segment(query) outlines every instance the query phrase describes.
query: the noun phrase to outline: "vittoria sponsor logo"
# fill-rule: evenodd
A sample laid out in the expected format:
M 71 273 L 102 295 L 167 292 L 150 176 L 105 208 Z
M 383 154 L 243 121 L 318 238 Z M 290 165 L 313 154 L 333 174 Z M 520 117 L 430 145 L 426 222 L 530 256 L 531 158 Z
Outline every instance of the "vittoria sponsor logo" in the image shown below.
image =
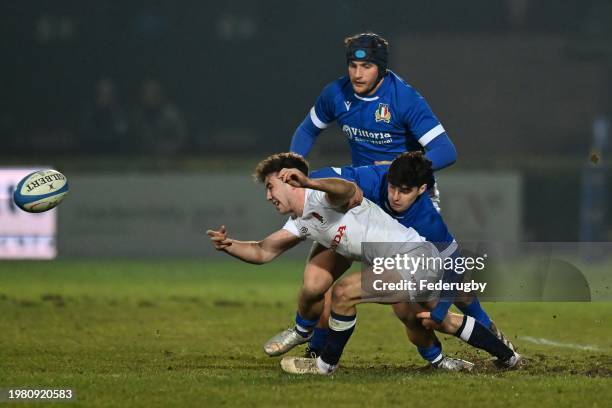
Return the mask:
M 313 212 L 312 215 L 315 219 L 316 218 L 319 222 L 324 223 L 324 221 L 323 217 L 316 212 Z
M 357 142 L 363 142 L 373 144 L 378 144 L 380 145 L 392 143 L 393 139 L 390 133 L 382 132 L 372 132 L 365 130 L 353 127 L 346 125 L 342 126 L 342 130 L 346 135 L 348 139 Z
M 346 229 L 345 225 L 338 227 L 337 233 L 334 238 L 332 242 L 330 247 L 332 250 L 336 250 L 336 249 L 340 243 L 344 235 Z
M 384 121 L 385 123 L 389 123 L 391 118 L 391 112 L 390 112 L 388 104 L 380 103 L 379 104 L 379 105 L 375 112 L 375 118 L 376 122 Z

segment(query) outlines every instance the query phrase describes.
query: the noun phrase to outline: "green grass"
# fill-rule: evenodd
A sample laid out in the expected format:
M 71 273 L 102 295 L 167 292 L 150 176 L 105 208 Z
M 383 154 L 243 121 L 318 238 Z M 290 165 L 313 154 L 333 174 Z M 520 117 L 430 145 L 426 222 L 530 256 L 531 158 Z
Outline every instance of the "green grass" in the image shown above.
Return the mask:
M 478 365 L 475 374 L 439 373 L 421 369 L 422 363 L 388 306 L 360 305 L 358 327 L 343 356 L 342 369 L 332 377 L 288 376 L 280 370 L 277 359 L 266 357 L 260 347 L 272 335 L 292 322 L 302 267 L 301 263 L 277 262 L 260 268 L 231 261 L 226 263 L 93 261 L 61 261 L 57 262 L 0 262 L 0 387 L 69 387 L 75 389 L 79 406 L 339 406 L 504 406 L 515 404 L 525 406 L 608 406 L 612 396 L 612 310 L 611 303 L 489 303 L 484 305 L 501 328 L 512 338 L 529 361 L 527 366 L 517 372 L 497 372 L 491 369 L 487 356 L 446 335 L 441 337 L 447 353 L 470 359 Z M 524 336 L 597 347 L 595 351 L 535 344 L 520 339 Z

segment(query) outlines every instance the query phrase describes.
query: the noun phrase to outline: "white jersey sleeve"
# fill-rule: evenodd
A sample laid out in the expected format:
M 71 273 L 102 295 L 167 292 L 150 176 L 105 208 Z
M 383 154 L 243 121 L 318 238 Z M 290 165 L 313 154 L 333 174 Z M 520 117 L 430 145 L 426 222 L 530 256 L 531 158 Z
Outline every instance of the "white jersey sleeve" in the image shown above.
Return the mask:
M 285 224 L 282 229 L 286 230 L 292 234 L 298 237 L 303 238 L 306 236 L 302 234 L 301 235 L 300 229 L 297 225 L 295 220 L 294 219 L 290 217 Z

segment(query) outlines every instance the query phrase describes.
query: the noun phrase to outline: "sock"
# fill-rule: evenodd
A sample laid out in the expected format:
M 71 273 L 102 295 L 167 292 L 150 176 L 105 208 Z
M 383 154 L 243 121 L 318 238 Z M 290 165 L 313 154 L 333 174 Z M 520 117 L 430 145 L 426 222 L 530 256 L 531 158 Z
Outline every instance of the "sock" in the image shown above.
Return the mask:
M 356 315 L 348 316 L 337 314 L 332 311 L 329 320 L 329 334 L 321 355 L 320 359 L 327 364 L 334 366 L 337 365 L 344 348 L 353 332 L 356 321 Z
M 428 347 L 417 347 L 417 349 L 422 358 L 429 362 L 431 364 L 435 364 L 439 362 L 443 358 L 442 349 L 441 343 L 437 342 L 432 346 Z
M 318 322 L 319 318 L 310 320 L 305 319 L 296 311 L 295 323 L 296 321 L 295 331 L 303 337 L 308 337 Z
M 320 358 L 322 357 L 318 357 L 316 360 L 317 367 L 319 371 L 320 372 L 326 374 L 330 374 L 334 371 L 337 366 L 326 363 Z
M 329 332 L 330 331 L 326 328 L 315 327 L 314 332 L 309 342 L 309 346 L 311 350 L 321 351 L 323 348 L 327 339 Z
M 487 328 L 491 328 L 491 320 L 480 304 L 479 300 L 475 297 L 469 305 L 465 306 L 457 306 L 465 315 L 473 317 L 475 319 Z
M 506 361 L 514 355 L 514 352 L 500 340 L 487 328 L 470 316 L 464 316 L 462 324 L 455 335 L 469 344 L 477 348 L 485 350 L 502 361 Z

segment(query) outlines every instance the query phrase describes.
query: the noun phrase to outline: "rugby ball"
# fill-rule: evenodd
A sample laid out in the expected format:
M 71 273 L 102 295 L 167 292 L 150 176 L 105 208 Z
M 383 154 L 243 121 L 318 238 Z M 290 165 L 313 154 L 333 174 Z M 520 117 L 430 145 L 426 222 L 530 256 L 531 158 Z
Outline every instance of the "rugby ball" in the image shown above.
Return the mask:
M 21 180 L 16 187 L 13 196 L 15 204 L 24 211 L 32 213 L 40 213 L 51 209 L 57 206 L 68 192 L 68 184 L 65 176 L 56 170 L 48 169 L 35 172 L 28 175 Z

